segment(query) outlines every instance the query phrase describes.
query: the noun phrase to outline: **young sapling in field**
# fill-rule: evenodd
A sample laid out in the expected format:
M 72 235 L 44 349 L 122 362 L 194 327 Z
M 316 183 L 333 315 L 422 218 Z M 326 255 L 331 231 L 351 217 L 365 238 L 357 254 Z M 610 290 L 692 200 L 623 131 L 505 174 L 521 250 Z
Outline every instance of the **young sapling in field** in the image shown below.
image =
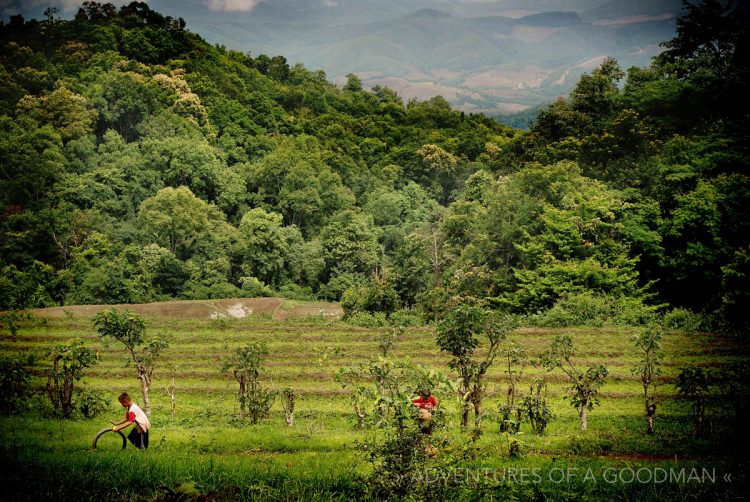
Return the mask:
M 222 371 L 232 375 L 239 385 L 239 389 L 237 394 L 240 407 L 240 418 L 244 419 L 247 412 L 253 424 L 257 424 L 258 420 L 267 417 L 275 397 L 274 393 L 262 385 L 260 379 L 263 362 L 268 353 L 266 345 L 261 342 L 254 342 L 238 348 L 224 360 Z
M 547 403 L 546 397 L 547 389 L 547 381 L 543 378 L 535 378 L 532 382 L 530 386 L 529 394 L 524 397 L 522 408 L 529 420 L 532 431 L 538 435 L 542 435 L 551 419 L 552 421 L 553 415 Z
M 506 402 L 499 407 L 500 415 L 500 432 L 507 432 L 515 434 L 519 431 L 522 417 L 522 407 L 517 405 L 516 398 L 519 397 L 517 387 L 526 365 L 528 362 L 528 356 L 522 346 L 516 342 L 511 342 L 501 349 L 502 362 L 508 385 L 506 396 Z
M 429 389 L 433 392 L 448 393 L 455 392 L 456 385 L 443 375 L 410 362 L 380 357 L 371 361 L 367 371 L 371 375 L 380 375 L 383 392 L 375 391 L 376 402 L 387 409 L 381 421 L 385 431 L 378 439 L 365 442 L 361 447 L 367 452 L 369 461 L 373 464 L 373 470 L 368 480 L 368 488 L 375 498 L 383 498 L 401 497 L 422 489 L 429 489 L 429 483 L 425 483 L 425 471 L 428 461 L 436 452 L 433 443 L 437 444 L 437 439 L 432 436 L 433 426 L 439 427 L 441 423 L 433 410 L 430 421 L 437 421 L 430 424 L 429 432 L 419 417 L 419 408 L 414 405 L 414 397 L 420 394 L 420 390 Z
M 361 366 L 341 368 L 337 371 L 334 378 L 344 389 L 349 388 L 353 391 L 350 397 L 352 406 L 357 420 L 357 428 L 364 429 L 366 424 L 368 403 L 375 399 L 375 391 L 369 386 L 363 383 L 366 378 L 366 370 Z M 385 410 L 381 407 L 377 409 L 382 410 L 384 415 Z M 375 384 L 380 390 L 379 382 Z
M 175 416 L 176 408 L 176 392 L 175 375 L 176 369 L 175 365 L 171 365 L 170 370 L 170 384 L 166 388 L 166 393 L 170 400 L 170 414 L 173 418 Z
M 31 315 L 21 310 L 11 309 L 4 312 L 0 312 L 0 329 L 6 328 L 11 336 L 15 339 L 18 333 L 19 327 L 19 322 L 23 320 L 27 320 L 31 319 Z
M 74 409 L 73 399 L 76 381 L 80 380 L 83 370 L 94 365 L 98 360 L 98 354 L 85 346 L 83 340 L 75 340 L 55 347 L 48 353 L 52 356 L 52 367 L 49 371 L 46 388 L 47 394 L 51 401 L 55 412 L 65 418 L 69 418 Z
M 573 364 L 573 359 L 575 352 L 570 335 L 558 335 L 550 347 L 543 356 L 543 364 L 551 371 L 557 368 L 561 369 L 567 376 L 571 384 L 568 390 L 571 405 L 579 411 L 580 430 L 584 431 L 588 428 L 587 412 L 599 403 L 598 398 L 599 390 L 606 380 L 608 373 L 606 367 L 600 364 L 593 365 L 582 371 Z
M 631 370 L 639 379 L 642 385 L 644 394 L 644 410 L 646 422 L 646 430 L 647 434 L 653 434 L 654 430 L 654 418 L 657 407 L 656 388 L 657 384 L 655 380 L 661 373 L 661 360 L 663 356 L 661 345 L 662 331 L 660 326 L 654 324 L 649 326 L 640 334 L 634 337 L 634 344 L 639 353 L 642 358 Z
M 517 326 L 517 322 L 513 317 L 501 314 L 486 308 L 479 302 L 467 299 L 455 298 L 448 306 L 447 311 L 438 326 L 436 341 L 441 351 L 452 356 L 448 364 L 450 368 L 458 373 L 460 380 L 458 392 L 462 400 L 461 409 L 461 427 L 468 427 L 470 409 L 474 408 L 475 428 L 481 428 L 483 395 L 485 388 L 485 375 L 493 363 L 507 334 Z
M 294 412 L 295 408 L 296 396 L 293 389 L 287 387 L 281 391 L 282 403 L 283 408 L 286 422 L 287 426 L 292 427 L 294 424 Z
M 169 345 L 168 341 L 162 335 L 148 339 L 145 336 L 146 327 L 143 318 L 137 314 L 127 311 L 120 313 L 113 309 L 101 312 L 94 316 L 93 321 L 100 335 L 105 341 L 109 338 L 113 338 L 124 345 L 136 369 L 144 399 L 144 411 L 147 416 L 151 417 L 151 409 L 150 392 L 154 370 L 157 362 Z

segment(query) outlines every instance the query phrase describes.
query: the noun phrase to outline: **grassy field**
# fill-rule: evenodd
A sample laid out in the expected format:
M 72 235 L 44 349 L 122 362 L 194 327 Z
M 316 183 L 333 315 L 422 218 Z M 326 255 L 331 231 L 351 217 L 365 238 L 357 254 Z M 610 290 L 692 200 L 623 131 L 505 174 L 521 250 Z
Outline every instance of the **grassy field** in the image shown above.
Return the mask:
M 151 448 L 145 453 L 129 448 L 122 453 L 111 446 L 94 452 L 89 448 L 93 434 L 124 414 L 115 397 L 125 389 L 141 404 L 139 381 L 118 344 L 102 345 L 89 318 L 69 316 L 27 321 L 16 337 L 2 336 L 0 354 L 31 350 L 41 353 L 50 345 L 78 337 L 100 352 L 100 363 L 86 372 L 82 382 L 112 397 L 109 409 L 96 419 L 61 420 L 44 416 L 42 396 L 28 415 L 0 418 L 2 499 L 139 499 L 190 500 L 204 495 L 215 499 L 342 500 L 366 496 L 362 480 L 371 467 L 355 445 L 379 431 L 357 429 L 348 393 L 332 377 L 337 368 L 362 361 L 376 353 L 378 331 L 313 317 L 288 317 L 282 320 L 257 315 L 239 319 L 195 320 L 148 318 L 148 332 L 168 335 L 171 346 L 154 374 Z M 490 371 L 484 433 L 478 442 L 482 455 L 466 464 L 467 471 L 452 475 L 466 476 L 466 489 L 455 494 L 467 500 L 542 499 L 617 499 L 632 500 L 733 499 L 746 494 L 746 443 L 724 417 L 729 411 L 719 403 L 712 407 L 715 427 L 710 438 L 692 439 L 688 404 L 678 398 L 671 382 L 682 365 L 695 364 L 718 368 L 749 359 L 741 341 L 707 334 L 669 332 L 664 339 L 665 356 L 655 435 L 645 435 L 641 386 L 629 369 L 638 358 L 629 339 L 633 329 L 527 329 L 516 330 L 511 336 L 533 354 L 543 351 L 558 333 L 572 334 L 581 365 L 601 361 L 611 372 L 599 406 L 590 415 L 588 432 L 579 432 L 576 412 L 563 397 L 565 384 L 561 371 L 549 374 L 549 399 L 556 417 L 543 437 L 531 434 L 526 423 L 521 431 L 522 458 L 507 457 L 508 438 L 498 431 L 496 410 L 507 389 L 499 364 Z M 255 426 L 237 421 L 236 383 L 220 372 L 221 359 L 234 348 L 257 339 L 267 342 L 269 350 L 263 382 L 278 390 L 290 386 L 297 395 L 296 425 L 287 428 L 278 399 L 268 419 Z M 447 372 L 447 358 L 436 350 L 432 328 L 409 328 L 398 337 L 393 353 Z M 458 402 L 454 395 L 436 395 L 448 418 L 444 433 L 457 440 L 466 439 L 458 424 Z M 520 389 L 526 391 L 531 379 L 547 371 L 531 367 L 525 371 Z M 176 409 L 173 416 L 166 388 L 175 376 Z M 45 366 L 43 359 L 35 369 L 37 389 L 43 390 Z M 321 363 L 320 356 L 332 347 L 340 347 L 340 354 Z

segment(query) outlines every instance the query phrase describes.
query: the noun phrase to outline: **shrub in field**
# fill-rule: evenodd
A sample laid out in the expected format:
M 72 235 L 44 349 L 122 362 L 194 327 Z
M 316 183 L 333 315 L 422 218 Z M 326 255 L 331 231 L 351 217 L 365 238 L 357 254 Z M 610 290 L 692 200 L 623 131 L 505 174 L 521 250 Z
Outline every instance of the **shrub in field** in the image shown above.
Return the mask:
M 375 270 L 367 282 L 351 286 L 344 291 L 341 297 L 341 304 L 347 318 L 357 313 L 365 312 L 374 313 L 383 313 L 388 314 L 394 311 L 398 305 L 399 301 L 399 297 L 394 287 L 392 279 L 387 268 L 383 268 Z
M 126 311 L 119 314 L 114 308 L 109 311 L 103 311 L 94 316 L 93 321 L 102 339 L 106 341 L 111 338 L 123 344 L 135 368 L 140 382 L 144 400 L 144 411 L 149 418 L 151 414 L 150 391 L 154 369 L 159 358 L 168 347 L 168 341 L 163 337 L 145 338 L 145 323 L 142 317 L 134 313 Z
M 398 335 L 404 331 L 400 328 L 381 333 L 377 337 L 378 356 L 372 357 L 362 364 L 356 366 L 341 368 L 336 372 L 335 379 L 344 388 L 352 388 L 351 400 L 357 421 L 357 425 L 360 429 L 365 427 L 368 411 L 368 403 L 376 400 L 376 396 L 381 395 L 385 392 L 385 381 L 386 375 L 378 365 L 379 359 L 387 359 L 389 352 L 394 345 Z M 376 407 L 378 419 L 381 425 L 387 410 L 382 401 L 378 400 Z M 375 388 L 370 385 L 366 381 L 373 381 Z
M 612 317 L 611 324 L 619 326 L 647 326 L 657 321 L 659 316 L 658 312 L 661 306 L 655 305 L 646 305 L 642 299 L 637 297 L 620 296 L 612 298 L 612 303 L 614 315 Z
M 15 356 L 5 356 L 0 359 L 0 413 L 8 415 L 18 413 L 25 410 L 28 404 L 27 400 L 29 392 L 29 386 L 31 379 L 31 373 L 30 368 L 34 363 L 35 357 L 31 354 L 20 354 Z
M 425 473 L 429 460 L 437 454 L 436 443 L 443 448 L 446 444 L 433 435 L 425 433 L 424 424 L 419 419 L 416 407 L 411 404 L 422 388 L 431 389 L 434 394 L 455 391 L 455 384 L 443 375 L 406 361 L 401 361 L 381 357 L 370 362 L 369 373 L 381 381 L 383 390 L 373 389 L 377 404 L 387 409 L 383 416 L 384 433 L 378 438 L 364 442 L 361 447 L 374 469 L 366 481 L 371 495 L 377 498 L 401 498 L 414 493 L 430 491 Z M 442 427 L 442 418 L 438 410 L 432 413 L 431 433 Z
M 9 310 L 0 313 L 0 328 L 7 329 L 8 333 L 13 337 L 17 335 L 19 327 L 19 322 L 30 319 L 31 315 L 23 311 L 15 310 Z
M 74 400 L 74 404 L 84 417 L 89 418 L 94 418 L 104 411 L 108 407 L 109 399 L 97 391 L 90 388 L 85 388 L 83 389 L 77 389 L 77 390 Z
M 249 276 L 251 277 L 240 277 L 242 294 L 251 297 L 269 297 L 273 295 L 273 291 L 264 283 L 255 277 Z
M 172 367 L 171 376 L 171 381 L 165 390 L 170 399 L 170 414 L 173 418 L 175 416 L 176 408 L 176 395 L 175 390 L 176 392 L 175 377 L 175 371 Z
M 49 371 L 46 390 L 56 414 L 66 418 L 70 417 L 75 408 L 73 400 L 76 381 L 80 380 L 83 370 L 96 364 L 99 355 L 94 351 L 85 347 L 82 340 L 74 340 L 65 344 L 54 347 L 49 353 L 52 358 L 52 367 Z
M 388 322 L 385 313 L 379 312 L 374 313 L 360 312 L 356 312 L 347 317 L 346 321 L 352 325 L 367 328 L 375 328 L 388 326 Z
M 598 391 L 605 382 L 608 375 L 607 368 L 600 364 L 590 366 L 584 371 L 577 368 L 573 363 L 573 358 L 575 354 L 572 339 L 569 335 L 558 335 L 542 358 L 543 363 L 550 371 L 556 368 L 561 369 L 567 376 L 571 384 L 567 392 L 571 403 L 579 412 L 580 430 L 587 430 L 587 412 L 598 404 Z
M 708 321 L 701 315 L 684 308 L 674 308 L 663 316 L 663 324 L 665 328 L 693 332 L 701 330 L 706 326 Z
M 532 431 L 538 435 L 542 435 L 549 423 L 554 417 L 547 403 L 546 397 L 547 389 L 547 383 L 545 379 L 541 378 L 536 378 L 531 382 L 529 394 L 525 396 L 521 406 L 530 423 Z
M 508 385 L 506 396 L 506 402 L 499 406 L 500 418 L 500 432 L 507 432 L 513 434 L 517 433 L 520 428 L 522 416 L 522 407 L 517 403 L 516 399 L 520 397 L 517 386 L 528 361 L 528 356 L 523 348 L 518 343 L 512 342 L 501 349 L 502 362 Z
M 423 325 L 424 323 L 419 313 L 414 310 L 408 309 L 400 309 L 391 313 L 388 317 L 389 325 L 396 327 L 414 327 Z
M 709 374 L 702 368 L 697 366 L 690 366 L 681 368 L 677 378 L 676 386 L 680 395 L 688 400 L 691 405 L 691 413 L 693 421 L 693 429 L 692 433 L 694 437 L 701 437 L 711 433 L 711 424 L 707 414 L 707 407 L 708 401 L 711 395 L 710 380 Z
M 744 432 L 748 418 L 748 398 L 750 398 L 750 371 L 747 366 L 740 363 L 735 363 L 725 369 L 720 371 L 718 375 L 721 389 L 729 404 L 734 418 L 733 431 L 740 434 Z
M 284 410 L 285 419 L 287 426 L 292 427 L 294 424 L 294 412 L 295 408 L 296 396 L 292 388 L 284 388 L 281 392 L 283 410 Z
M 471 409 L 473 406 L 476 428 L 481 428 L 482 411 L 481 407 L 485 386 L 484 377 L 494 361 L 507 334 L 517 326 L 517 319 L 485 308 L 481 303 L 455 297 L 447 306 L 446 312 L 438 326 L 436 342 L 441 351 L 450 354 L 449 367 L 459 374 L 460 380 L 458 392 L 462 399 L 461 426 L 467 428 Z
M 641 334 L 634 337 L 634 342 L 636 349 L 642 358 L 631 370 L 640 379 L 644 393 L 644 407 L 646 422 L 646 430 L 647 434 L 653 434 L 654 430 L 653 425 L 653 421 L 657 406 L 657 401 L 655 392 L 656 382 L 654 381 L 661 373 L 661 360 L 663 356 L 661 345 L 662 331 L 661 326 L 654 324 L 645 329 Z
M 532 322 L 538 326 L 555 327 L 587 326 L 600 327 L 606 324 L 628 326 L 642 326 L 652 322 L 656 318 L 658 307 L 646 305 L 641 299 L 623 296 L 613 296 L 595 295 L 589 292 L 585 292 L 566 296 L 559 299 L 552 308 L 532 318 Z
M 367 480 L 367 486 L 371 494 L 377 499 L 402 498 L 411 493 L 421 489 L 420 476 L 428 460 L 428 454 L 425 436 L 415 427 L 396 433 L 389 434 L 379 443 L 365 443 L 361 448 L 367 453 L 374 468 L 372 473 Z
M 399 335 L 403 335 L 403 328 L 395 328 L 387 332 L 381 333 L 378 336 L 377 340 L 378 352 L 382 357 L 387 358 L 389 352 L 395 344 Z
M 595 296 L 590 293 L 581 293 L 562 297 L 556 302 L 552 308 L 534 318 L 534 323 L 541 326 L 554 327 L 585 326 L 592 326 L 597 327 L 603 325 L 605 320 L 611 316 L 611 309 L 605 297 Z
M 335 373 L 335 380 L 345 389 L 351 389 L 350 399 L 357 422 L 357 427 L 361 429 L 365 428 L 368 412 L 368 404 L 374 401 L 376 397 L 376 390 L 364 382 L 368 375 L 369 365 L 341 368 Z
M 317 297 L 310 286 L 302 286 L 292 283 L 288 283 L 281 286 L 277 289 L 278 296 L 289 300 L 308 301 L 316 301 Z
M 263 362 L 268 353 L 266 345 L 261 342 L 253 342 L 237 349 L 224 360 L 222 371 L 231 374 L 239 384 L 238 397 L 240 408 L 240 418 L 244 419 L 247 413 L 254 425 L 259 419 L 267 417 L 276 395 L 261 384 L 260 378 Z

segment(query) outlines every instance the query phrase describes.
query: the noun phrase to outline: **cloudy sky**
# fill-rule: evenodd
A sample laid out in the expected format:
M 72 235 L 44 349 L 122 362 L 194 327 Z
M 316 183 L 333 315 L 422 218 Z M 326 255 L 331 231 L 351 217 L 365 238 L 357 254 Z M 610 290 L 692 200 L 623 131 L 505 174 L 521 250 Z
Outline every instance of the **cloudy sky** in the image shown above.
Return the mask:
M 166 12 L 179 12 L 181 7 L 193 8 L 198 7 L 214 12 L 249 12 L 257 4 L 258 0 L 149 0 L 145 1 L 156 10 L 162 10 Z M 62 11 L 63 17 L 69 17 L 75 13 L 81 4 L 83 0 L 0 0 L 0 13 L 6 20 L 8 16 L 20 13 L 28 17 L 37 17 L 48 7 L 53 6 L 57 7 Z M 133 0 L 110 0 L 108 2 L 118 6 L 129 3 Z M 319 0 L 323 5 L 336 5 L 334 0 Z M 311 4 L 318 1 L 312 0 Z
M 530 10 L 554 10 L 575 11 L 584 10 L 594 5 L 607 2 L 607 0 L 402 0 L 398 1 L 390 0 L 264 0 L 263 3 L 270 7 L 302 9 L 322 9 L 330 12 L 338 10 L 361 11 L 360 14 L 370 15 L 379 9 L 382 16 L 389 10 L 396 8 L 406 10 L 430 7 L 449 10 L 455 13 L 464 8 L 473 11 L 496 7 L 501 9 Z M 187 18 L 191 15 L 218 13 L 249 13 L 259 4 L 261 0 L 146 0 L 149 5 L 156 10 L 174 16 L 184 14 Z M 40 17 L 45 8 L 53 6 L 60 8 L 63 17 L 72 17 L 83 0 L 0 0 L 0 15 L 5 20 L 11 15 L 20 13 L 26 17 Z M 108 0 L 118 6 L 131 2 L 132 0 Z M 628 3 L 628 0 L 618 0 L 619 3 Z M 654 4 L 664 0 L 653 0 Z

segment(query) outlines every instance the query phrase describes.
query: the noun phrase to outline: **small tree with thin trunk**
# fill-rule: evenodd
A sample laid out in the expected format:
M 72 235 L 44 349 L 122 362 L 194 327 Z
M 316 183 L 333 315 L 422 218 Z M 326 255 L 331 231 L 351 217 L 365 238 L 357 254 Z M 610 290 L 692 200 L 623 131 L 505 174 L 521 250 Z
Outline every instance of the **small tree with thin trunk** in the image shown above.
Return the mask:
M 506 402 L 500 405 L 500 432 L 517 433 L 520 428 L 522 411 L 522 407 L 516 402 L 516 398 L 520 396 L 517 388 L 521 377 L 528 361 L 528 355 L 521 345 L 516 342 L 512 342 L 501 348 L 501 355 L 503 370 L 507 378 L 508 387 L 506 395 Z
M 344 389 L 348 388 L 352 389 L 351 402 L 357 421 L 358 428 L 365 429 L 368 410 L 368 403 L 374 401 L 377 393 L 378 392 L 384 392 L 383 379 L 385 375 L 378 373 L 370 375 L 367 365 L 362 364 L 350 367 L 340 368 L 335 374 L 334 378 Z M 377 391 L 373 389 L 363 381 L 369 377 L 373 377 Z M 386 409 L 382 406 L 379 400 L 377 409 L 381 418 L 385 415 Z
M 98 353 L 84 346 L 83 340 L 74 340 L 65 344 L 59 345 L 50 350 L 53 365 L 48 374 L 48 379 L 46 388 L 47 394 L 51 401 L 55 412 L 66 418 L 70 417 L 74 409 L 73 397 L 75 388 L 75 382 L 81 379 L 83 370 L 96 364 L 98 357 Z
M 275 397 L 274 393 L 262 385 L 260 379 L 263 362 L 268 353 L 266 345 L 261 342 L 253 342 L 238 348 L 224 360 L 222 371 L 231 374 L 239 384 L 238 397 L 240 409 L 240 418 L 244 419 L 247 413 L 254 425 L 259 419 L 267 417 Z
M 473 407 L 476 429 L 481 428 L 482 412 L 482 402 L 486 385 L 484 377 L 497 356 L 502 342 L 510 331 L 516 327 L 516 320 L 510 316 L 504 315 L 486 308 L 478 302 L 456 297 L 449 305 L 446 313 L 438 326 L 436 341 L 440 349 L 452 356 L 448 364 L 450 368 L 457 372 L 460 378 L 458 391 L 461 398 L 461 426 L 468 427 L 470 411 Z
M 163 337 L 145 338 L 145 323 L 142 317 L 134 313 L 127 311 L 119 313 L 114 309 L 109 311 L 103 311 L 94 316 L 94 323 L 101 337 L 105 340 L 112 338 L 123 344 L 131 359 L 136 369 L 141 386 L 144 401 L 143 409 L 147 416 L 151 417 L 150 389 L 155 365 L 159 358 L 168 347 L 168 341 Z
M 535 378 L 530 385 L 529 394 L 524 397 L 522 406 L 529 420 L 532 431 L 538 435 L 542 435 L 549 423 L 554 417 L 547 403 L 547 381 L 543 378 Z
M 580 425 L 580 430 L 585 431 L 588 425 L 587 414 L 595 406 L 599 404 L 598 397 L 599 390 L 606 380 L 608 373 L 606 367 L 600 364 L 591 366 L 584 371 L 579 370 L 572 362 L 575 353 L 570 335 L 558 335 L 542 358 L 543 363 L 550 371 L 559 367 L 569 378 L 571 385 L 567 391 L 571 404 L 579 411 Z
M 294 415 L 296 400 L 296 396 L 292 388 L 286 387 L 288 388 L 283 389 L 281 393 L 283 410 L 284 410 L 285 419 L 287 426 L 292 427 L 294 424 Z
M 653 434 L 654 430 L 654 417 L 657 406 L 657 402 L 655 390 L 657 385 L 654 380 L 661 374 L 661 360 L 663 357 L 661 346 L 662 331 L 660 326 L 655 324 L 649 326 L 640 334 L 634 337 L 634 343 L 642 358 L 631 370 L 641 381 L 644 393 L 644 409 L 646 421 L 646 430 L 647 434 Z

